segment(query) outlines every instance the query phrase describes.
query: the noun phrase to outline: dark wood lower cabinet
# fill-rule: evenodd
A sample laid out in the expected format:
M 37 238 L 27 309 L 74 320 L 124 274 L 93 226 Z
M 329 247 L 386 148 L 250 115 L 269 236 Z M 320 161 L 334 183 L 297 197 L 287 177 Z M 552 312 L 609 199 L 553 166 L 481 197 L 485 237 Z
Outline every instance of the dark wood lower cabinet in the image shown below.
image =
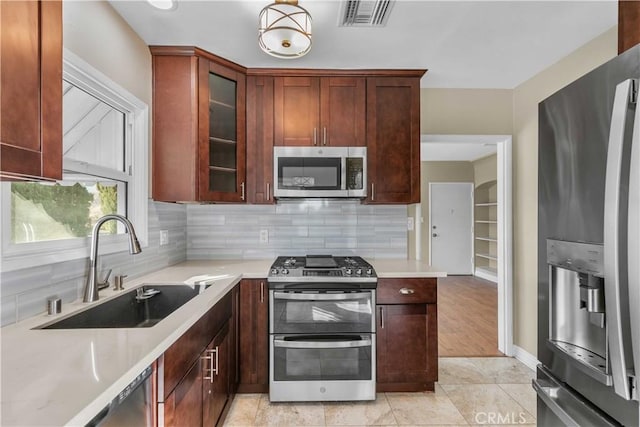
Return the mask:
M 231 391 L 229 381 L 230 373 L 230 343 L 229 324 L 227 323 L 209 345 L 205 351 L 205 355 L 202 359 L 204 363 L 202 369 L 203 373 L 202 377 L 203 391 L 203 426 L 215 426 L 219 420 L 222 425 L 221 416 L 231 396 Z
M 266 280 L 243 280 L 240 284 L 239 333 L 239 379 L 238 392 L 253 393 L 268 393 L 268 292 Z
M 200 361 L 198 359 L 191 367 L 185 376 L 176 387 L 166 400 L 164 404 L 164 426 L 202 426 L 202 411 L 197 410 L 202 404 L 202 386 Z
M 379 279 L 378 286 L 377 325 L 377 391 L 415 391 L 434 390 L 434 384 L 437 380 L 438 363 L 437 330 L 436 279 Z
M 237 353 L 235 335 L 237 330 L 239 290 L 237 286 L 226 295 L 167 350 L 160 360 L 162 384 L 159 388 L 158 398 L 164 418 L 164 426 L 194 427 L 222 425 L 233 398 L 237 379 L 236 366 Z

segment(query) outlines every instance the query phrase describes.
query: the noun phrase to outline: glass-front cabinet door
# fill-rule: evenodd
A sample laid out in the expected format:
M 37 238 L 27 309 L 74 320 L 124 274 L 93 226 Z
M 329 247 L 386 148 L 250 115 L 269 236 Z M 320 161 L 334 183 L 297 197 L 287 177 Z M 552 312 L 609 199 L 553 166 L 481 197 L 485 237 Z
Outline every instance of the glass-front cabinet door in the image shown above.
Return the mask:
M 200 115 L 199 132 L 200 136 L 199 161 L 200 165 L 199 184 L 200 200 L 211 201 L 241 202 L 245 200 L 245 160 L 245 74 L 200 58 Z

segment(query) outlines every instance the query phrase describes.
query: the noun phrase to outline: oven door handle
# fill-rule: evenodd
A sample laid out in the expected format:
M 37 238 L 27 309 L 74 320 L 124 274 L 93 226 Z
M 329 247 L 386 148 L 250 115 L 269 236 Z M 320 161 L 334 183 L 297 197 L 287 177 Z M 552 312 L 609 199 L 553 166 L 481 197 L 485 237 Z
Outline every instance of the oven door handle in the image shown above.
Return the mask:
M 361 340 L 347 341 L 289 341 L 281 339 L 273 339 L 274 347 L 308 349 L 320 349 L 343 348 L 365 347 L 373 345 L 371 339 L 367 338 Z
M 287 300 L 321 301 L 336 301 L 355 300 L 368 298 L 370 299 L 372 295 L 371 292 L 356 292 L 334 293 L 298 293 L 278 292 L 274 292 L 274 299 Z

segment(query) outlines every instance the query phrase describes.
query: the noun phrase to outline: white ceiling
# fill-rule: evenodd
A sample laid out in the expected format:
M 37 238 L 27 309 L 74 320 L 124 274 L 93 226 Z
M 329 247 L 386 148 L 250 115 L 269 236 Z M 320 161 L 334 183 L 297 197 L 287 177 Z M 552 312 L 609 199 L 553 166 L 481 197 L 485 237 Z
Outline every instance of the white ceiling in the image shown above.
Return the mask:
M 386 26 L 379 28 L 337 27 L 340 4 L 339 0 L 300 0 L 299 4 L 310 12 L 313 18 L 313 46 L 310 53 L 299 59 L 276 59 L 262 52 L 257 45 L 258 13 L 273 0 L 247 0 L 179 1 L 177 8 L 172 11 L 156 10 L 143 0 L 112 1 L 110 2 L 148 45 L 194 45 L 247 67 L 344 68 L 416 68 L 429 70 L 422 80 L 421 87 L 460 88 L 513 88 L 610 28 L 617 24 L 617 1 L 559 1 L 555 0 L 539 1 L 435 1 L 397 0 Z

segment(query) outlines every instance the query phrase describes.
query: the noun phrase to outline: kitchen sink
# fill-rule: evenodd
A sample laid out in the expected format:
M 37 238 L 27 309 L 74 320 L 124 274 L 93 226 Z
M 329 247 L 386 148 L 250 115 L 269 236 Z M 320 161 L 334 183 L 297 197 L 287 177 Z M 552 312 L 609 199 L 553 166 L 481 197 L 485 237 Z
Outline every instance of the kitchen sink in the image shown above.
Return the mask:
M 196 285 L 192 286 L 183 284 L 169 285 L 146 284 L 141 287 L 129 291 L 115 298 L 95 306 L 64 319 L 40 327 L 36 329 L 76 329 L 99 328 L 137 328 L 152 327 L 190 300 L 207 289 L 210 285 Z

